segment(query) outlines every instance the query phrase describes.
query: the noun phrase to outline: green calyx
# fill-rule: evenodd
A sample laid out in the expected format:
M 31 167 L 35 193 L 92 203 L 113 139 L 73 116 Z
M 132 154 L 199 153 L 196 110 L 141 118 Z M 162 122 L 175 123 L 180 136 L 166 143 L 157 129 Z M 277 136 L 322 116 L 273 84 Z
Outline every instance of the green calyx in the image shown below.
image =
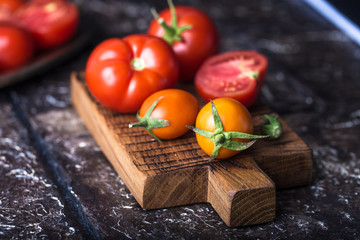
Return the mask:
M 161 140 L 153 133 L 152 129 L 155 129 L 169 126 L 169 121 L 164 119 L 154 119 L 150 117 L 150 116 L 157 104 L 161 99 L 161 97 L 154 102 L 148 110 L 144 117 L 140 117 L 138 113 L 137 116 L 137 120 L 138 118 L 139 122 L 129 124 L 129 128 L 136 127 L 141 127 L 147 130 L 154 139 L 161 143 Z
M 132 69 L 138 71 L 139 71 L 143 70 L 146 66 L 145 61 L 141 58 L 133 58 L 130 63 Z
M 259 74 L 260 73 L 256 71 L 254 72 L 250 72 L 249 71 L 248 76 L 253 79 L 258 80 Z
M 264 122 L 261 126 L 261 130 L 263 134 L 268 135 L 268 140 L 273 140 L 279 138 L 282 133 L 282 126 L 279 120 L 276 119 L 276 116 L 264 115 L 267 121 Z
M 173 0 L 168 0 L 169 10 L 170 8 L 171 13 L 171 17 L 172 17 L 170 26 L 165 23 L 164 19 L 160 18 L 160 17 L 157 12 L 154 8 L 150 9 L 153 16 L 161 26 L 164 30 L 165 34 L 164 33 L 163 39 L 171 45 L 176 41 L 182 41 L 183 39 L 181 35 L 184 31 L 189 29 L 193 27 L 190 25 L 181 26 L 177 26 L 177 19 L 175 7 L 172 1 Z
M 239 132 L 234 132 L 230 131 L 228 132 L 224 131 L 223 125 L 217 110 L 212 100 L 210 100 L 212 107 L 212 113 L 215 127 L 215 131 L 211 132 L 191 126 L 186 126 L 190 129 L 196 133 L 201 135 L 210 139 L 214 142 L 214 148 L 209 160 L 210 161 L 214 160 L 218 155 L 221 148 L 225 148 L 231 150 L 237 151 L 241 151 L 246 149 L 253 145 L 257 139 L 266 138 L 269 136 L 265 135 L 255 135 Z M 249 139 L 253 140 L 249 142 L 240 142 L 232 140 L 237 138 L 242 139 Z

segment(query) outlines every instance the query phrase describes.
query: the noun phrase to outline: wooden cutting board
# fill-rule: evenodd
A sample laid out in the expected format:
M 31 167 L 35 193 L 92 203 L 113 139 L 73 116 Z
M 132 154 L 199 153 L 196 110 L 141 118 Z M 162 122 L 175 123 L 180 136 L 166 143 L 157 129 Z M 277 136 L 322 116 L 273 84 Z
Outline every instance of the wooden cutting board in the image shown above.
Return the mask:
M 227 160 L 208 161 L 209 157 L 200 149 L 196 141 L 195 134 L 189 131 L 181 138 L 158 143 L 141 128 L 128 128 L 128 124 L 136 121 L 136 114 L 121 114 L 104 108 L 92 98 L 87 89 L 83 74 L 73 72 L 71 76 L 71 92 L 73 104 L 81 118 L 112 165 L 140 205 L 146 209 L 164 208 L 195 203 L 209 202 L 226 224 L 231 227 L 255 224 L 271 221 L 275 216 L 275 207 L 276 203 L 275 188 L 285 188 L 299 186 L 310 183 L 312 170 L 312 157 L 311 150 L 287 124 L 282 119 L 283 133 L 279 139 L 272 141 L 259 140 L 250 148 Z M 259 128 L 264 114 L 272 113 L 270 109 L 263 105 L 258 105 L 249 109 L 254 122 L 254 134 L 260 134 Z M 178 87 L 195 93 L 193 87 L 188 85 Z

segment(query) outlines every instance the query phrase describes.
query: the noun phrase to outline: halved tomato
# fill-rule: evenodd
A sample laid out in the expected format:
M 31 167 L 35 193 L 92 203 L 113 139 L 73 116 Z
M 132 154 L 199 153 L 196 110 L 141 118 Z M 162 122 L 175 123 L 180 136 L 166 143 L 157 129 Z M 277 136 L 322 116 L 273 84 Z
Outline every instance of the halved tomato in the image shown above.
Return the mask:
M 261 54 L 255 51 L 232 51 L 216 55 L 206 60 L 197 73 L 195 79 L 195 86 L 200 96 L 206 101 L 217 98 L 228 97 L 235 99 L 247 107 L 251 106 L 256 100 L 258 96 L 265 77 L 268 64 L 267 58 Z

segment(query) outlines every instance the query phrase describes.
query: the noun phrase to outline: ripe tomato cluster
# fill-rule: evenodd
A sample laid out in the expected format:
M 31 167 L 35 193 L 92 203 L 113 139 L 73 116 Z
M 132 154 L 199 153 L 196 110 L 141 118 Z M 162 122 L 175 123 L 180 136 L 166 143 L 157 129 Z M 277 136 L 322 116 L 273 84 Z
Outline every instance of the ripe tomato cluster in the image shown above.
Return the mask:
M 0 0 L 0 73 L 20 66 L 32 59 L 36 53 L 59 47 L 71 39 L 74 35 L 78 27 L 79 19 L 79 11 L 77 6 L 65 0 L 32 0 L 28 1 L 22 0 Z
M 129 127 L 142 127 L 159 142 L 180 137 L 190 129 L 194 131 L 199 145 L 212 158 L 227 158 L 251 146 L 255 140 L 266 136 L 252 135 L 253 127 L 250 115 L 246 107 L 250 106 L 255 102 L 265 77 L 267 61 L 264 56 L 254 51 L 234 51 L 218 54 L 219 44 L 219 36 L 215 24 L 204 12 L 189 6 L 174 6 L 172 2 L 168 1 L 170 7 L 159 13 L 151 9 L 154 19 L 150 24 L 146 34 L 135 34 L 120 38 L 107 39 L 94 48 L 88 59 L 85 72 L 86 81 L 89 91 L 98 102 L 108 108 L 121 113 L 137 113 L 138 122 L 129 124 Z M 173 88 L 179 79 L 187 84 L 194 84 L 200 96 L 206 101 L 211 101 L 199 111 L 199 103 L 193 95 L 186 91 Z

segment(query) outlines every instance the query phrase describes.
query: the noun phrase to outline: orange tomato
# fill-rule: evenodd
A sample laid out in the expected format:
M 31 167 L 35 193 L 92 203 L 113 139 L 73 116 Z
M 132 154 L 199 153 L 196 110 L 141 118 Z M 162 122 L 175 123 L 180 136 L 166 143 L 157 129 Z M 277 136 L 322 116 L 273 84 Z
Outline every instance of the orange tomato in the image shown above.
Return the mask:
M 150 115 L 151 120 L 163 120 L 167 121 L 168 125 L 163 127 L 157 128 L 153 128 L 147 129 L 150 134 L 154 137 L 160 139 L 172 139 L 180 137 L 184 134 L 189 130 L 185 125 L 194 125 L 196 117 L 199 110 L 199 105 L 196 99 L 193 95 L 186 91 L 178 89 L 166 89 L 156 92 L 148 97 L 143 103 L 139 111 L 138 115 L 140 118 L 144 118 L 155 101 L 159 100 L 158 101 Z M 133 126 L 137 126 L 134 123 Z
M 221 120 L 225 132 L 240 132 L 249 134 L 253 134 L 253 127 L 252 120 L 250 114 L 243 104 L 233 99 L 229 98 L 220 98 L 213 100 L 213 102 L 217 110 Z M 200 111 L 196 119 L 196 128 L 198 128 L 210 132 L 215 132 L 215 126 L 211 103 L 209 101 Z M 213 152 L 214 148 L 214 141 L 209 138 L 196 133 L 197 141 L 200 147 L 204 152 L 210 156 Z M 216 158 L 219 159 L 224 159 L 236 155 L 240 151 L 230 150 L 225 148 L 221 148 Z M 231 139 L 239 142 L 244 142 L 249 141 L 242 139 Z

